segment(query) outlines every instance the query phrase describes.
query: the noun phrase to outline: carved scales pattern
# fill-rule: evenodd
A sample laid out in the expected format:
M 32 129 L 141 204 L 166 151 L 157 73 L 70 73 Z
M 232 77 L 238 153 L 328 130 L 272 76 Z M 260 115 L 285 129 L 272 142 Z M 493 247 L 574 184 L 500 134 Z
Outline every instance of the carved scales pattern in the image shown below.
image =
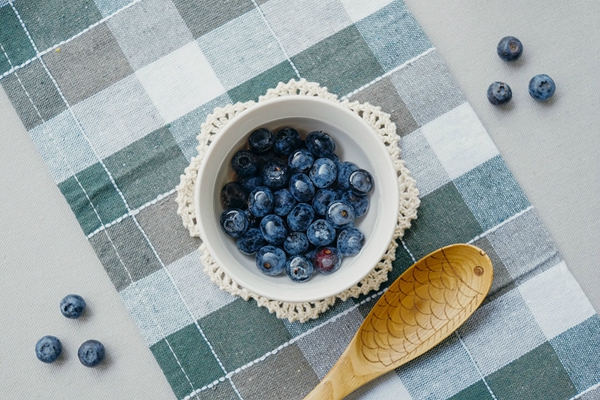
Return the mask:
M 363 325 L 360 338 L 361 344 L 360 348 L 365 359 L 372 363 L 378 363 L 386 367 L 394 364 L 398 365 L 410 360 L 420 353 L 421 348 L 428 348 L 444 339 L 465 319 L 465 315 L 470 315 L 479 304 L 485 295 L 470 287 L 460 276 L 442 251 L 442 257 L 432 257 L 417 265 L 394 282 L 382 297 L 386 304 L 377 303 Z

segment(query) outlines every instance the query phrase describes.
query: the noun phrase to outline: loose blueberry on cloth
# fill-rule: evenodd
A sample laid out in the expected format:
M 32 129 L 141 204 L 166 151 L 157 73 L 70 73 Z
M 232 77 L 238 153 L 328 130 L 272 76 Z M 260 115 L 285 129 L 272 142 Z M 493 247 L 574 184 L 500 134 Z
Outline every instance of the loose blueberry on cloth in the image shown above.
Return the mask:
M 528 86 L 529 94 L 535 99 L 542 102 L 549 100 L 555 93 L 556 87 L 554 80 L 549 76 L 545 74 L 538 74 L 533 77 L 530 81 Z
M 81 344 L 78 350 L 78 357 L 81 364 L 87 367 L 95 367 L 102 363 L 105 357 L 105 349 L 104 345 L 100 342 L 96 340 L 88 340 Z
M 505 61 L 515 61 L 521 57 L 523 50 L 523 46 L 520 40 L 513 36 L 506 36 L 500 40 L 497 46 L 497 53 L 500 58 Z

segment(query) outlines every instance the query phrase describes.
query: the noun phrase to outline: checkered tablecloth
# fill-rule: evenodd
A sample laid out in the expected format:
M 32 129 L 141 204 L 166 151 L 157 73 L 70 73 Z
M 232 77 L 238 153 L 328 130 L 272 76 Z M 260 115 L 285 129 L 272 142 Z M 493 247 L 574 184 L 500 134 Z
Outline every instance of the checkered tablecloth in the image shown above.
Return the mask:
M 541 399 L 598 398 L 600 391 L 600 319 L 580 289 L 469 103 L 465 100 L 437 52 L 401 0 L 0 0 L 0 81 L 57 183 L 178 398 L 219 399 L 300 399 L 323 377 L 339 356 L 380 294 L 338 303 L 319 319 L 303 324 L 283 321 L 254 304 L 219 291 L 202 272 L 197 240 L 189 237 L 176 212 L 175 187 L 194 153 L 201 122 L 217 106 L 255 99 L 279 82 L 302 78 L 319 83 L 340 96 L 381 106 L 397 124 L 403 157 L 416 180 L 422 197 L 418 217 L 398 248 L 391 282 L 418 258 L 441 246 L 457 242 L 472 243 L 484 249 L 494 261 L 495 279 L 489 297 L 465 325 L 430 352 L 350 395 L 354 399 Z

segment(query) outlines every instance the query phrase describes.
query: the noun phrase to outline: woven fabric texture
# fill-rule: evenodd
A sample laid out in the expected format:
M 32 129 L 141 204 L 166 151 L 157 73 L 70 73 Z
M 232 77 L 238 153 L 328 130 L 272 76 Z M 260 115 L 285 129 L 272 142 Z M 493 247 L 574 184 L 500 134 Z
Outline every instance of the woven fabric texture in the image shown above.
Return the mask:
M 401 0 L 227 0 L 17 0 L 0 3 L 0 80 L 58 186 L 178 398 L 213 399 L 301 399 L 327 373 L 387 284 L 369 295 L 337 302 L 319 318 L 305 323 L 284 321 L 264 308 L 219 290 L 202 270 L 198 239 L 190 236 L 177 214 L 176 187 L 194 155 L 202 122 L 217 107 L 253 101 L 280 82 L 302 79 L 318 83 L 340 99 L 378 105 L 396 123 L 403 160 L 418 184 L 420 203 L 418 216 L 397 246 L 389 283 L 420 257 L 441 246 L 458 242 L 472 243 L 484 249 L 494 261 L 495 278 L 489 297 L 464 326 L 430 352 L 350 395 L 355 399 L 553 399 L 588 398 L 597 395 L 600 378 L 600 317 L 595 313 L 469 103 L 464 98 L 439 55 Z

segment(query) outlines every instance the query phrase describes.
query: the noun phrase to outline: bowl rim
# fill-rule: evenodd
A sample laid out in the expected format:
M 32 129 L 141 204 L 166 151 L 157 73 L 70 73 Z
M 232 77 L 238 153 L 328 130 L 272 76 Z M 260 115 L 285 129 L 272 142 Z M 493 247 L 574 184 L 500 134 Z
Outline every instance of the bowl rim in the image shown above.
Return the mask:
M 394 176 L 394 181 L 397 187 L 397 172 L 390 155 L 384 143 L 371 125 L 349 108 L 338 102 L 313 96 L 295 95 L 297 96 L 283 96 L 261 101 L 240 112 L 228 121 L 212 139 L 199 166 L 194 189 L 194 207 L 197 220 L 197 225 L 200 236 L 214 262 L 238 285 L 253 293 L 270 300 L 297 303 L 320 301 L 337 295 L 354 286 L 368 275 L 382 259 L 394 237 L 397 224 L 397 214 L 400 200 L 398 190 L 391 190 L 388 195 L 394 197 L 386 200 L 393 203 L 396 213 L 393 219 L 384 219 L 384 221 L 393 220 L 383 226 L 388 230 L 384 236 L 389 240 L 379 245 L 380 249 L 377 259 L 373 256 L 373 265 L 368 269 L 364 268 L 364 273 L 356 274 L 356 278 L 351 282 L 323 294 L 309 296 L 287 295 L 277 295 L 244 281 L 237 272 L 235 268 L 231 268 L 224 263 L 215 250 L 210 240 L 205 240 L 207 234 L 201 217 L 200 196 L 201 181 L 205 171 L 209 168 L 206 162 L 221 141 L 228 139 L 227 132 L 236 127 L 240 120 L 247 118 L 249 114 L 277 103 L 294 102 L 316 102 L 327 106 L 336 108 L 363 126 L 372 136 L 376 147 L 387 155 L 382 163 L 387 164 L 386 168 Z M 310 282 L 298 284 L 304 286 Z

